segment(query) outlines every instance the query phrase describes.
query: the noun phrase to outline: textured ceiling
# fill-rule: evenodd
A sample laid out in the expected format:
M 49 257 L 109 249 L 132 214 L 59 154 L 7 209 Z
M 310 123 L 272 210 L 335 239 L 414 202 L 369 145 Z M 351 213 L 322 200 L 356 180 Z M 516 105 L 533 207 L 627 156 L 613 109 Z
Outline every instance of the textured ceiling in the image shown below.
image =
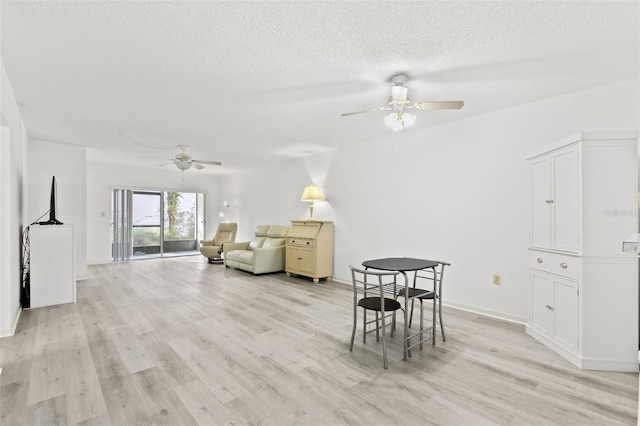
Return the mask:
M 639 2 L 485 2 L 372 2 L 225 2 L 157 1 L 133 2 L 54 2 L 4 1 L 0 2 L 2 58 L 31 137 L 89 146 L 90 160 L 154 167 L 163 162 L 149 157 L 172 158 L 179 144 L 189 144 L 193 158 L 222 161 L 224 165 L 199 172 L 228 173 L 293 156 L 301 156 L 388 136 L 391 131 L 382 124 L 382 112 L 340 118 L 340 113 L 378 107 L 387 103 L 390 77 L 401 71 L 409 75 L 409 94 L 413 101 L 465 100 L 465 108 L 458 111 L 418 111 L 416 128 L 461 118 L 640 75 Z

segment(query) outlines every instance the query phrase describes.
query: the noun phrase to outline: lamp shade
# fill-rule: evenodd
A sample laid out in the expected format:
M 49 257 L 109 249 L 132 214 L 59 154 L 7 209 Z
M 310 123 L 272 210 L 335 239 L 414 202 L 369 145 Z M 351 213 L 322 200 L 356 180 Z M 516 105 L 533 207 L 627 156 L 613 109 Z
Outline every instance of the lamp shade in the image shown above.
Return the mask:
M 308 185 L 310 186 L 305 187 L 304 191 L 301 197 L 301 201 L 311 201 L 309 202 L 318 201 L 323 201 L 324 197 L 319 187 L 312 184 Z

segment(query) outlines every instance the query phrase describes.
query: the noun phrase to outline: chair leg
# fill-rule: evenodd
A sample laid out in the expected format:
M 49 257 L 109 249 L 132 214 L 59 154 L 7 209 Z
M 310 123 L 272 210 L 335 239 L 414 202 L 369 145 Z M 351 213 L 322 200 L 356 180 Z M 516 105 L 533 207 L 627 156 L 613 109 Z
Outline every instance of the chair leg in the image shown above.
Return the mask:
M 415 299 L 412 299 L 411 302 L 411 309 L 409 319 L 408 327 L 411 328 L 412 320 L 414 309 L 414 307 Z
M 393 337 L 395 329 L 396 319 L 396 311 L 393 311 L 392 322 L 391 330 L 390 332 L 390 336 Z
M 437 311 L 436 304 L 436 300 L 437 296 L 434 294 L 433 300 L 432 317 L 432 344 L 435 345 L 436 343 L 436 329 L 437 331 L 436 322 L 436 309 Z
M 352 331 L 349 350 L 352 351 L 353 347 L 354 341 L 357 325 L 357 305 L 354 304 L 354 305 L 353 326 Z
M 363 309 L 363 343 L 367 343 L 366 342 L 367 329 L 366 331 L 367 324 L 367 310 L 365 309 Z
M 442 320 L 442 315 L 441 298 L 439 298 L 438 301 L 438 307 L 439 305 L 438 311 L 440 324 L 443 340 L 445 343 L 446 341 L 446 340 L 443 323 Z
M 376 341 L 379 342 L 380 338 L 380 329 L 379 318 L 379 314 L 377 310 L 376 312 Z M 383 322 L 384 324 L 384 319 Z
M 421 299 L 419 299 L 420 307 L 420 349 L 423 349 L 423 337 L 424 331 L 423 320 L 423 303 Z
M 383 356 L 383 364 L 385 369 L 389 368 L 388 367 L 387 354 L 387 348 L 385 334 L 385 326 L 386 328 L 385 319 L 385 315 L 382 315 L 382 320 L 381 318 L 382 326 L 382 336 Z M 377 316 L 378 312 L 376 312 Z

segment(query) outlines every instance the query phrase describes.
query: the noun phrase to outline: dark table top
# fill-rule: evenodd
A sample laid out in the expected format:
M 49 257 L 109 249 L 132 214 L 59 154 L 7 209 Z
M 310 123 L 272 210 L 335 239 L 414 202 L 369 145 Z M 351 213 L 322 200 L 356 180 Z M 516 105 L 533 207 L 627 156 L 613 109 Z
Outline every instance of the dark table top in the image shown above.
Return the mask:
M 395 258 L 384 258 L 364 261 L 362 265 L 367 268 L 392 271 L 415 271 L 428 268 L 432 268 L 438 265 L 438 262 L 429 260 L 403 257 L 397 257 Z

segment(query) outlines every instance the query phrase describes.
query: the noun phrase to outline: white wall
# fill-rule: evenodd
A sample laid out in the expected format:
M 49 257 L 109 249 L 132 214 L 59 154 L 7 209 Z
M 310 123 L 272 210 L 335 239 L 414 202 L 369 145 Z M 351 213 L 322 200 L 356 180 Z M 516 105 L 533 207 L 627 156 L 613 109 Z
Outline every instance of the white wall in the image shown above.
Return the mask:
M 0 140 L 0 337 L 13 334 L 21 311 L 20 304 L 21 274 L 21 246 L 24 217 L 24 172 L 26 161 L 26 153 L 27 135 L 19 109 L 6 71 L 0 57 L 0 124 L 2 128 L 2 136 Z
M 527 293 L 528 191 L 525 158 L 529 151 L 581 131 L 592 130 L 627 130 L 640 128 L 638 103 L 639 79 L 634 79 L 423 129 L 408 129 L 396 140 L 389 135 L 379 140 L 285 163 L 261 170 L 220 178 L 221 198 L 228 199 L 239 220 L 239 240 L 248 238 L 256 224 L 286 224 L 292 219 L 305 219 L 308 213 L 307 205 L 298 201 L 304 187 L 312 180 L 324 190 L 327 203 L 316 203 L 314 218 L 335 221 L 334 274 L 336 280 L 349 281 L 348 263 L 359 264 L 362 260 L 386 256 L 411 256 L 440 259 L 453 263 L 445 278 L 445 300 L 451 304 L 522 321 L 527 315 Z M 492 284 L 492 274 L 500 274 L 503 282 L 498 286 Z
M 218 213 L 223 210 L 221 201 L 218 197 L 218 178 L 193 170 L 185 172 L 183 185 L 181 171 L 168 168 L 160 168 L 156 169 L 119 166 L 96 163 L 89 163 L 87 175 L 87 259 L 89 264 L 107 263 L 111 261 L 111 238 L 110 229 L 111 207 L 111 187 L 118 187 L 132 189 L 152 189 L 194 191 L 206 192 L 205 219 L 211 229 L 207 229 L 205 234 L 208 238 L 215 232 L 215 228 L 220 220 Z
M 87 279 L 87 273 L 87 194 L 87 160 L 86 147 L 34 139 L 30 139 L 28 145 L 28 155 L 29 159 L 28 176 L 29 185 L 28 196 L 28 222 L 49 220 L 49 214 L 44 215 L 49 209 L 52 177 L 56 176 L 57 190 L 57 203 L 56 218 L 65 224 L 75 225 L 75 241 L 76 275 L 77 279 Z

